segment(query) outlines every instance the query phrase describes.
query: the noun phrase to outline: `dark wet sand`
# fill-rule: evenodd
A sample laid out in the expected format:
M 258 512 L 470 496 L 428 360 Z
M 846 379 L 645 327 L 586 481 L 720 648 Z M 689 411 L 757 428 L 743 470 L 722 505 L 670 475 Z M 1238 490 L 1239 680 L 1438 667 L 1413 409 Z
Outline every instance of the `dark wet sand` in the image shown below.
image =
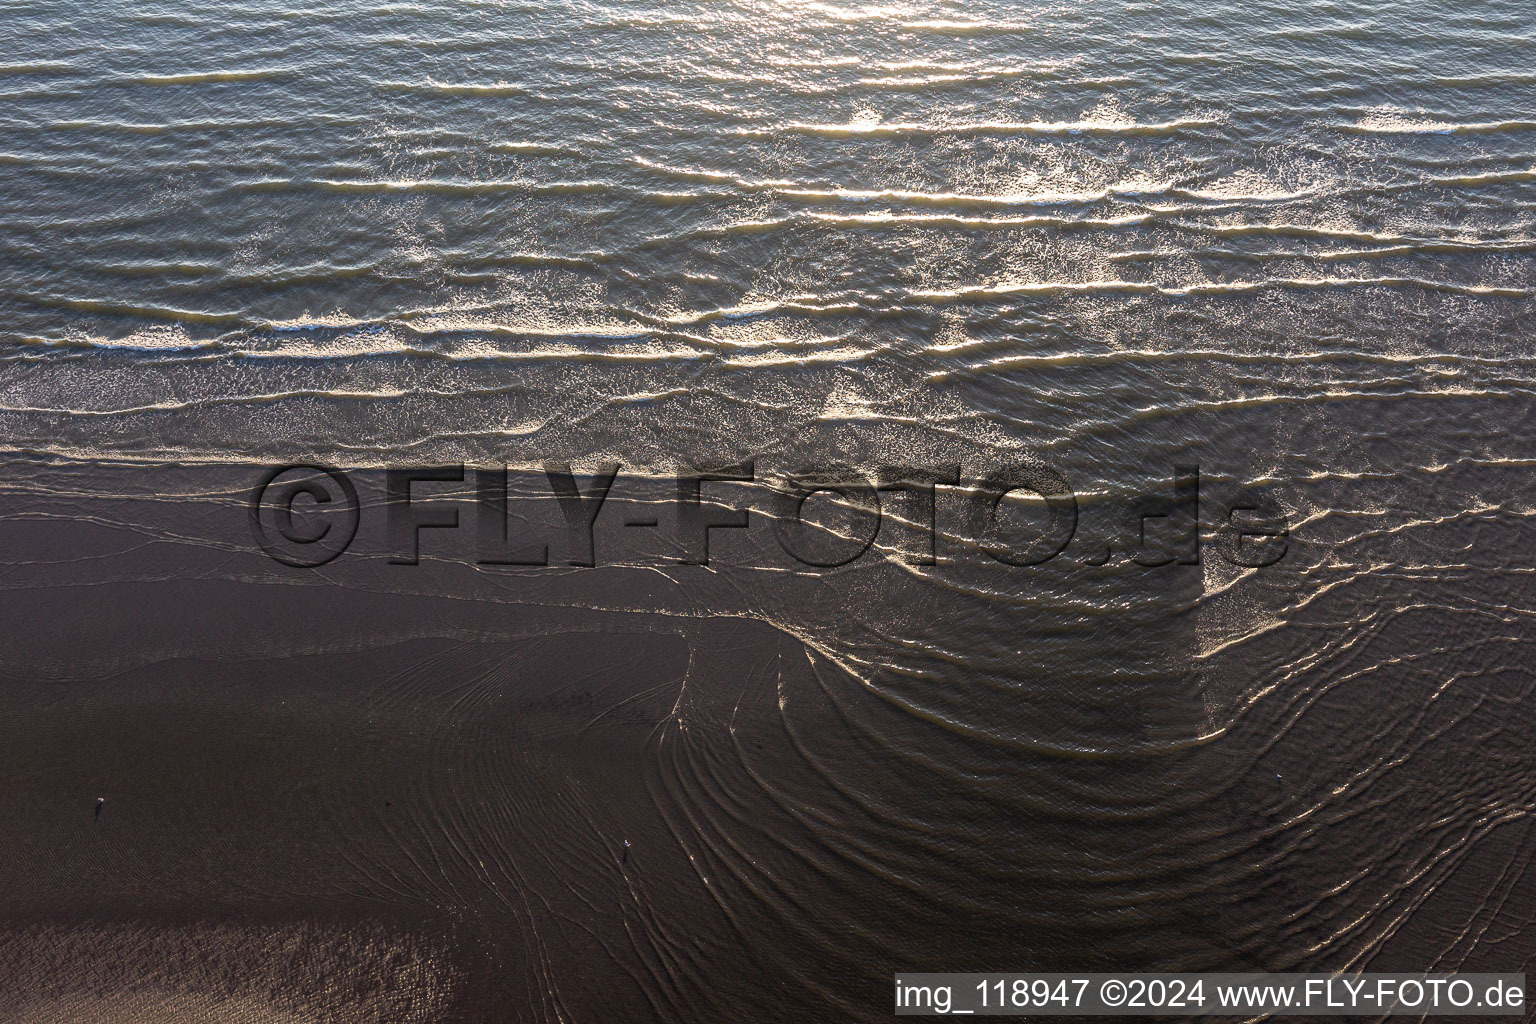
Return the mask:
M 382 537 L 366 525 L 354 549 L 323 570 L 285 569 L 254 550 L 238 494 L 257 470 L 13 469 L 0 542 L 6 554 L 0 809 L 0 1015 L 19 1020 L 203 1021 L 878 1020 L 889 1014 L 888 979 L 895 969 L 1524 969 L 1532 954 L 1530 685 L 1518 625 L 1425 606 L 1362 638 L 1328 673 L 1306 674 L 1307 630 L 1295 624 L 1230 662 L 1172 675 L 1162 698 L 1100 709 L 1091 727 L 1158 742 L 1139 753 L 1072 755 L 910 714 L 778 625 L 732 611 L 726 593 L 765 584 L 700 567 L 691 593 L 664 574 L 603 569 L 490 572 L 450 560 L 387 567 Z M 1280 666 L 1297 673 L 1218 738 L 1172 744 L 1191 706 L 1223 690 L 1200 672 L 1270 674 Z M 973 685 L 999 722 L 1011 704 L 964 662 L 927 681 L 934 687 Z M 1193 641 L 1187 621 L 1165 623 L 1170 646 Z M 1026 677 L 1046 663 L 1021 650 L 1016 669 Z M 822 601 L 869 599 L 863 582 Z M 955 615 L 954 599 L 933 599 L 930 615 Z M 1318 629 L 1349 609 L 1321 604 Z M 1063 712 L 1089 706 L 1063 690 Z

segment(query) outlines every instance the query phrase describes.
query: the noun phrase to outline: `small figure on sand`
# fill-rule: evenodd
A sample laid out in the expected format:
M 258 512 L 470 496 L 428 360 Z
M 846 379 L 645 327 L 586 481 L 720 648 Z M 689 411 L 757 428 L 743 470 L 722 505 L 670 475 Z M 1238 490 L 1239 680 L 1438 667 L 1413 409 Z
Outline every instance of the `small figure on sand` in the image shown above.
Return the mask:
M 621 863 L 626 863 L 629 855 L 630 843 L 627 839 L 623 841 L 623 853 L 621 859 Z
M 104 803 L 104 798 L 98 796 L 94 811 L 94 816 L 93 820 L 99 821 Z

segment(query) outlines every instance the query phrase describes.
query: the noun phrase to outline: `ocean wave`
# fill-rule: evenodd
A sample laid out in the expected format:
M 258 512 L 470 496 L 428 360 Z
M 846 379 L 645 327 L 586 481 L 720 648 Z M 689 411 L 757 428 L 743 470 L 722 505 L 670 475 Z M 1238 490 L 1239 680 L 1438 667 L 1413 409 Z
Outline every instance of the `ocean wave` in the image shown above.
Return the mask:
M 1195 347 L 1158 349 L 1125 348 L 1096 351 L 1069 351 L 1009 353 L 982 358 L 963 367 L 967 371 L 982 371 L 1018 367 L 1058 368 L 1136 363 L 1192 362 L 1260 366 L 1284 364 L 1368 363 L 1396 367 L 1442 366 L 1505 369 L 1515 366 L 1532 366 L 1533 360 L 1510 357 L 1482 356 L 1437 352 L 1372 351 L 1357 347 L 1285 352 L 1269 350 L 1251 351 L 1217 348 Z M 925 351 L 943 355 L 984 346 L 976 341 L 965 345 L 929 345 Z M 948 374 L 956 371 L 946 370 L 937 374 Z
M 659 162 L 640 156 L 635 156 L 630 159 L 636 166 L 680 180 L 726 184 L 745 190 L 753 191 L 787 189 L 799 187 L 795 181 L 768 179 L 749 179 L 732 172 L 708 168 L 680 167 Z
M 915 21 L 906 21 L 899 23 L 903 30 L 939 34 L 949 34 L 970 35 L 974 34 L 997 35 L 1019 34 L 1034 31 L 1034 26 L 1019 22 L 1007 22 L 983 20 L 930 19 Z
M 494 143 L 487 147 L 490 151 L 534 155 L 578 155 L 581 151 L 568 145 L 553 143 L 521 140 Z
M 302 122 L 281 118 L 256 118 L 239 120 L 194 120 L 159 122 L 135 122 L 93 119 L 75 119 L 29 124 L 23 127 L 59 131 L 73 131 L 154 135 L 180 131 L 235 131 L 256 128 L 270 128 L 291 129 Z M 305 119 L 305 123 L 329 127 L 364 126 L 370 123 L 366 119 L 334 116 L 314 116 Z
M 39 294 L 13 293 L 7 298 L 45 308 L 200 325 L 258 326 L 262 321 L 241 311 L 217 311 L 190 309 L 147 303 Z
M 9 75 L 36 75 L 67 74 L 78 70 L 76 66 L 66 61 L 43 60 L 39 61 L 10 62 L 0 64 L 0 76 Z
M 124 81 L 135 84 L 156 85 L 176 85 L 271 80 L 285 77 L 292 73 L 288 70 L 280 68 L 233 70 L 136 75 L 124 79 Z
M 823 59 L 802 59 L 787 57 L 770 57 L 766 63 L 772 66 L 778 67 L 817 70 L 832 67 L 844 67 L 857 66 L 865 63 L 862 57 L 851 55 L 836 57 L 830 57 Z
M 808 218 L 820 223 L 844 227 L 863 227 L 902 224 L 955 227 L 970 229 L 999 229 L 1041 227 L 1064 229 L 1116 229 L 1142 224 L 1151 219 L 1147 213 L 1132 213 L 1109 217 L 1068 217 L 1041 215 L 1006 217 L 983 217 L 935 214 L 906 214 L 892 213 L 851 214 L 811 213 Z
M 1006 207 L 1092 203 L 1119 196 L 1133 197 L 1178 192 L 1171 181 L 1130 180 L 1103 187 L 1070 191 L 1046 190 L 994 193 L 950 192 L 895 188 L 877 188 L 819 187 L 789 180 L 747 178 L 735 172 L 710 168 L 680 167 L 664 164 L 640 156 L 631 159 L 638 166 L 681 180 L 724 184 L 747 191 L 770 192 L 783 198 L 822 202 L 862 202 L 882 201 L 941 207 Z
M 1105 188 L 1071 192 L 1047 191 L 992 194 L 914 191 L 895 189 L 880 189 L 876 190 L 787 188 L 777 190 L 780 195 L 790 198 L 824 201 L 866 202 L 887 201 L 916 205 L 946 207 L 1013 207 L 1095 203 L 1117 196 L 1161 195 L 1172 189 L 1172 182 L 1138 182 L 1109 186 Z
M 62 131 L 89 131 L 112 132 L 146 135 L 157 135 L 172 130 L 173 125 L 161 123 L 122 122 L 80 119 L 53 122 L 42 127 Z
M 1435 77 L 1436 84 L 1451 87 L 1487 87 L 1531 84 L 1536 83 L 1536 72 L 1524 72 L 1494 71 L 1490 70 L 1485 73 L 1459 76 L 1440 75 Z
M 1152 217 L 1147 212 L 1100 218 L 1039 215 L 1015 216 L 966 216 L 958 214 L 932 214 L 885 212 L 861 214 L 820 212 L 808 212 L 789 216 L 737 220 L 691 228 L 650 238 L 642 244 L 642 248 L 651 249 L 688 239 L 715 238 L 768 233 L 810 224 L 851 229 L 879 228 L 901 225 L 971 229 L 1011 229 L 1041 227 L 1067 230 L 1118 229 L 1145 223 Z
M 808 12 L 820 15 L 835 21 L 845 22 L 878 21 L 884 22 L 905 13 L 902 7 L 889 5 L 868 5 L 860 7 L 841 7 L 815 0 L 795 5 Z
M 1163 122 L 1139 122 L 1117 119 L 1091 119 L 1055 122 L 1040 121 L 908 122 L 887 122 L 872 118 L 839 123 L 788 122 L 772 128 L 736 128 L 733 133 L 744 136 L 766 138 L 796 134 L 833 138 L 965 135 L 1072 135 L 1151 136 L 1173 135 L 1221 124 L 1221 119 L 1212 117 L 1190 117 Z
M 186 352 L 202 350 L 208 351 L 220 349 L 223 345 L 218 339 L 195 339 L 178 327 L 157 326 L 136 331 L 120 337 L 93 336 L 72 332 L 60 338 L 30 337 L 19 339 L 20 345 L 48 349 L 97 349 L 101 350 L 155 353 Z
M 1270 236 L 1325 240 L 1337 240 L 1407 246 L 1425 246 L 1441 244 L 1474 246 L 1502 244 L 1503 240 L 1487 240 L 1472 238 L 1436 238 L 1367 230 L 1362 228 L 1338 227 L 1292 223 L 1244 223 L 1206 224 L 1190 221 L 1176 221 L 1173 226 L 1183 229 L 1206 234 L 1235 237 L 1250 236 Z
M 1524 170 L 1493 171 L 1474 174 L 1439 176 L 1431 177 L 1429 181 L 1438 184 L 1474 187 L 1497 184 L 1512 183 L 1525 183 L 1536 181 L 1536 167 Z
M 273 190 L 316 189 L 340 192 L 372 193 L 417 192 L 446 195 L 487 194 L 507 192 L 548 195 L 604 193 L 622 191 L 620 187 L 600 180 L 583 180 L 540 182 L 521 179 L 490 179 L 484 180 L 439 178 L 405 179 L 333 179 L 323 178 L 303 179 L 270 178 L 244 182 L 241 187 L 253 190 Z
M 947 290 L 912 291 L 908 296 L 915 302 L 942 303 L 1003 298 L 1018 295 L 1118 295 L 1155 295 L 1171 297 L 1193 297 L 1248 293 L 1269 290 L 1303 290 L 1377 287 L 1384 288 L 1408 288 L 1455 293 L 1479 297 L 1527 298 L 1533 294 L 1532 288 L 1454 283 L 1407 277 L 1346 278 L 1321 277 L 1317 278 L 1269 278 L 1257 280 L 1222 282 L 1211 281 L 1171 284 L 1117 280 L 1103 280 L 1074 282 L 1052 281 L 1018 282 L 970 286 Z
M 1482 134 L 1536 130 L 1536 120 L 1516 119 L 1476 122 L 1452 122 L 1412 115 L 1401 112 L 1382 112 L 1365 117 L 1356 122 L 1338 126 L 1352 132 L 1371 134 Z
M 1130 250 L 1106 254 L 1106 259 L 1113 263 L 1148 261 L 1162 258 L 1175 260 L 1196 259 L 1273 260 L 1312 260 L 1331 262 L 1449 254 L 1484 254 L 1491 255 L 1536 252 L 1536 240 L 1464 241 L 1426 241 L 1386 245 L 1375 247 L 1344 249 L 1260 251 L 1216 248 L 1204 249 L 1173 248 L 1145 250 Z
M 503 81 L 493 82 L 442 82 L 432 79 L 421 81 L 390 81 L 378 83 L 378 88 L 387 91 L 437 94 L 463 96 L 516 96 L 525 95 L 530 91 L 527 85 Z
M 1202 188 L 1176 188 L 1170 190 L 1173 194 L 1202 201 L 1237 203 L 1283 203 L 1319 195 L 1320 187 L 1315 185 L 1292 189 L 1280 187 L 1266 187 L 1263 182 L 1245 178 L 1240 178 Z

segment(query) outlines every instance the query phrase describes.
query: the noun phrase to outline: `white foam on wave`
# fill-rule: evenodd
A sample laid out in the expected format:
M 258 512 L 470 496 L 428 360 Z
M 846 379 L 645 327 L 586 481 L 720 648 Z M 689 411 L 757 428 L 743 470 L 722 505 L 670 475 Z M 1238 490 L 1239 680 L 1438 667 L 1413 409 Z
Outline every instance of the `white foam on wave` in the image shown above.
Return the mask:
M 1314 196 L 1320 191 L 1317 185 L 1293 187 L 1277 182 L 1266 174 L 1250 171 L 1236 173 L 1199 188 L 1182 188 L 1178 190 L 1180 194 L 1196 199 L 1219 202 L 1243 202 L 1262 203 L 1283 202 Z
M 132 76 L 127 80 L 135 84 L 156 85 L 178 85 L 255 81 L 281 78 L 289 72 L 282 68 L 260 68 L 258 69 L 237 69 L 140 75 Z
M 913 291 L 909 296 L 913 301 L 938 303 L 971 301 L 1034 294 L 1047 295 L 1094 294 L 1154 295 L 1170 297 L 1214 296 L 1283 289 L 1291 290 L 1361 288 L 1367 287 L 1404 288 L 1451 292 L 1472 296 L 1524 298 L 1532 296 L 1532 289 L 1521 287 L 1454 283 L 1407 277 L 1381 277 L 1363 278 L 1320 277 L 1316 278 L 1270 278 L 1224 282 L 1206 281 L 1171 284 L 1122 280 L 1005 282 L 940 290 Z
M 923 20 L 902 22 L 901 27 L 910 31 L 917 31 L 941 34 L 1014 34 L 1033 31 L 1033 26 L 1020 22 L 1011 22 L 982 20 L 940 19 Z
M 1172 188 L 1172 183 L 1139 180 L 1101 188 L 1070 191 L 1045 190 L 998 193 L 939 192 L 896 189 L 825 189 L 795 188 L 783 189 L 780 194 L 786 197 L 815 200 L 837 200 L 853 202 L 888 201 L 914 205 L 949 206 L 981 206 L 1004 207 L 1094 203 L 1116 196 L 1131 196 L 1163 193 Z
M 92 335 L 76 330 L 71 331 L 59 338 L 35 337 L 21 339 L 22 344 L 48 348 L 87 348 L 107 350 L 158 352 L 192 351 L 219 348 L 220 342 L 213 339 L 194 339 L 180 326 L 157 325 L 143 328 L 125 335 L 112 337 Z
M 681 167 L 651 160 L 641 156 L 634 156 L 630 160 L 639 167 L 681 180 L 725 184 L 751 191 L 797 188 L 798 183 L 789 180 L 751 179 L 733 172 L 711 168 Z
M 1513 170 L 1495 171 L 1476 174 L 1441 176 L 1436 176 L 1429 179 L 1433 183 L 1438 184 L 1475 187 L 1495 184 L 1516 183 L 1528 183 L 1536 180 L 1536 167 L 1523 170 Z
M 791 5 L 809 13 L 813 13 L 840 22 L 888 21 L 907 12 L 902 6 L 873 4 L 853 7 L 841 7 L 816 0 L 809 1 Z
M 1080 135 L 1139 136 L 1172 135 L 1218 125 L 1223 120 L 1215 116 L 1191 116 L 1159 122 L 1144 122 L 1117 116 L 1094 116 L 1072 121 L 1014 121 L 1002 120 L 935 122 L 884 121 L 876 116 L 865 116 L 842 123 L 788 122 L 769 128 L 737 128 L 735 134 L 751 137 L 771 137 L 787 134 L 798 134 L 837 138 L 866 136 L 877 137 L 960 135 Z
M 434 93 L 446 95 L 475 96 L 515 96 L 527 94 L 530 89 L 525 85 L 508 81 L 485 82 L 445 82 L 429 78 L 423 81 L 388 81 L 379 83 L 379 88 L 389 91 Z
M 1351 131 L 1370 134 L 1475 134 L 1530 130 L 1536 130 L 1536 119 L 1512 119 L 1470 122 L 1449 121 L 1423 112 L 1412 112 L 1388 108 L 1384 108 L 1369 113 L 1356 122 L 1341 126 Z

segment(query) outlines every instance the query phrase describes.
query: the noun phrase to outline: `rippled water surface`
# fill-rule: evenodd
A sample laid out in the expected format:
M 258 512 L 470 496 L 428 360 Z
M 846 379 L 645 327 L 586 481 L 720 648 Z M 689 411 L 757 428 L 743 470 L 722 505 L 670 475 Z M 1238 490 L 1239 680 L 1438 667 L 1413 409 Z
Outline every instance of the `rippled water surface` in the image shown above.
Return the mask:
M 1536 102 L 1530 10 L 1522 3 L 1373 5 L 676 5 L 343 4 L 316 11 L 264 4 L 207 7 L 179 1 L 128 6 L 19 3 L 6 11 L 3 114 L 4 424 L 13 445 L 41 451 L 208 456 L 342 447 L 362 458 L 411 442 L 441 454 L 616 454 L 656 462 L 675 428 L 697 444 L 737 445 L 748 429 L 780 446 L 843 416 L 909 420 L 974 446 L 1073 439 L 1093 427 L 1117 431 L 1150 408 L 1340 396 L 1409 386 L 1476 391 L 1519 368 L 1507 344 L 1528 308 Z
M 17 534 L 7 579 L 36 599 L 7 671 L 45 765 L 77 757 L 49 714 L 109 744 L 115 714 L 167 735 L 181 689 L 203 731 L 168 762 L 102 753 L 84 787 L 144 772 L 144 798 L 204 807 L 173 828 L 212 831 L 239 771 L 254 770 L 260 807 L 311 771 L 330 811 L 283 820 L 288 854 L 197 863 L 156 853 L 113 876 L 110 848 L 47 868 L 4 908 L 33 947 L 111 962 L 124 950 L 190 942 L 186 914 L 221 914 L 209 958 L 264 957 L 246 982 L 160 981 L 165 1016 L 224 1001 L 232 1020 L 336 1012 L 312 965 L 371 958 L 413 996 L 367 1010 L 389 1019 L 561 1019 L 883 1019 L 892 970 L 1238 969 L 1521 970 L 1533 955 L 1530 559 L 1536 456 L 1536 11 L 1526 0 L 1269 3 L 575 3 L 103 4 L 29 0 L 0 7 L 0 426 Z M 769 534 L 719 539 L 723 566 L 679 567 L 666 548 L 607 538 L 599 569 L 489 573 L 443 543 L 441 567 L 410 576 L 354 552 L 321 575 L 287 574 L 248 550 L 241 467 L 297 458 L 369 471 L 429 461 L 626 467 L 614 500 L 666 509 L 674 463 L 755 459 L 763 477 L 811 466 L 958 465 L 967 481 L 1010 463 L 1048 464 L 1078 493 L 1079 531 L 1049 566 L 1004 567 L 976 553 L 959 492 L 939 501 L 939 564 L 923 565 L 897 523 L 855 564 L 827 573 L 784 564 Z M 1136 566 L 1125 517 L 1198 464 L 1207 542 L 1200 565 Z M 1281 563 L 1252 570 L 1216 556 L 1225 505 L 1246 492 L 1285 512 L 1291 538 Z M 261 683 L 337 657 L 326 714 L 279 710 Z M 247 714 L 336 754 L 239 760 L 212 735 L 250 736 Z M 17 848 L 41 834 L 60 781 L 44 773 L 13 801 Z M 74 641 L 50 634 L 49 601 L 89 581 L 100 604 Z M 309 615 L 269 619 L 255 594 L 341 582 Z M 304 955 L 273 967 L 274 923 L 345 905 L 346 921 L 295 926 Z M 36 1004 L 72 1013 L 128 983 L 105 975 Z M 346 802 L 390 788 L 412 816 L 403 824 Z M 50 521 L 82 531 L 36 548 L 28 530 Z M 158 540 L 96 547 L 95 529 Z

